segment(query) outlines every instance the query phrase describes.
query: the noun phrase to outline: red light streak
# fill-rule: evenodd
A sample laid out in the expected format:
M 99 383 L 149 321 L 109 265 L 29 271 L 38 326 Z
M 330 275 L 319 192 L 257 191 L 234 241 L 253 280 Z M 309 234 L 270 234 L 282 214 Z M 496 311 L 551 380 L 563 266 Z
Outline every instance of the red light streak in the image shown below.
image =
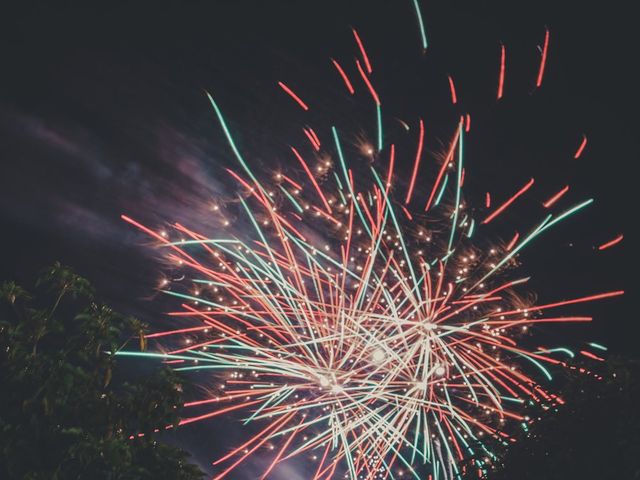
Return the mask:
M 578 159 L 582 154 L 587 144 L 587 139 L 586 135 L 583 134 L 583 138 L 581 143 L 574 155 L 574 159 Z
M 305 111 L 309 111 L 309 108 L 305 102 L 286 85 L 283 82 L 279 81 L 278 84 L 283 90 L 301 106 Z
M 405 205 L 408 205 L 411 199 L 413 192 L 414 188 L 420 161 L 422 154 L 424 139 L 424 123 L 422 119 L 420 119 L 419 124 L 419 133 L 418 146 L 414 164 L 414 166 L 409 186 L 405 200 Z
M 370 81 L 366 73 L 362 68 L 360 62 L 356 60 L 356 64 L 359 72 L 370 92 L 373 98 L 377 105 L 381 105 L 381 103 L 378 95 Z
M 453 78 L 449 74 L 448 78 L 452 102 L 454 104 L 458 103 L 457 102 L 457 98 L 455 86 Z
M 357 44 L 360 50 L 367 71 L 370 75 L 372 72 L 372 67 L 365 49 L 362 41 L 358 33 L 355 29 L 352 29 L 353 34 L 355 38 Z
M 345 72 L 341 66 L 336 60 L 332 59 L 331 60 L 336 69 L 340 75 L 346 87 L 351 95 L 352 95 L 356 92 L 355 91 L 348 77 Z
M 549 208 L 554 204 L 563 196 L 568 192 L 569 188 L 568 184 L 567 186 L 566 186 L 550 198 L 545 202 L 544 201 L 543 205 L 545 208 Z
M 507 208 L 519 197 L 527 191 L 534 183 L 534 179 L 532 177 L 529 182 L 524 186 L 510 198 L 499 207 L 491 214 L 483 220 L 482 224 L 486 224 L 490 222 Z
M 546 29 L 544 43 L 542 51 L 541 60 L 540 64 L 536 84 L 536 88 L 541 86 L 546 65 L 548 50 L 549 45 L 550 35 L 549 29 Z
M 500 64 L 499 77 L 497 95 L 498 100 L 502 98 L 503 94 L 504 83 L 505 75 L 506 51 L 505 46 L 501 44 L 501 53 Z
M 610 241 L 607 242 L 599 246 L 598 249 L 600 251 L 607 249 L 614 246 L 622 241 L 624 237 L 622 233 Z

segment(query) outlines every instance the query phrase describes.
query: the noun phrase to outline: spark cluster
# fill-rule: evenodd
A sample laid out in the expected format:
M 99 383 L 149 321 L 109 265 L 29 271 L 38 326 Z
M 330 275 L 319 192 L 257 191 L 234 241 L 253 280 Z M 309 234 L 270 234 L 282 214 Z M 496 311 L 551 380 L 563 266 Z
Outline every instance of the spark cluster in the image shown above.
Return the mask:
M 217 391 L 185 405 L 205 412 L 182 419 L 182 425 L 222 415 L 240 415 L 251 435 L 213 463 L 220 469 L 215 479 L 222 479 L 258 451 L 270 452 L 270 463 L 261 477 L 266 478 L 282 461 L 305 454 L 313 464 L 313 480 L 329 479 L 341 474 L 350 479 L 405 478 L 455 479 L 470 464 L 483 476 L 494 455 L 491 445 L 513 441 L 509 424 L 526 424 L 530 419 L 520 412 L 524 402 L 554 405 L 564 402 L 544 385 L 553 368 L 566 367 L 574 352 L 563 348 L 535 348 L 526 339 L 527 329 L 535 323 L 590 322 L 590 317 L 549 314 L 558 307 L 622 294 L 616 291 L 538 305 L 526 289 L 527 276 L 517 276 L 515 257 L 536 238 L 593 202 L 585 199 L 556 213 L 545 212 L 527 233 L 516 233 L 508 243 L 476 241 L 477 232 L 506 212 L 535 184 L 533 178 L 493 208 L 489 193 L 479 220 L 464 198 L 464 147 L 471 117 L 464 113 L 452 130 L 446 151 L 434 163 L 438 174 L 423 199 L 419 197 L 420 163 L 424 156 L 424 123 L 419 119 L 412 173 L 408 183 L 396 172 L 396 145 L 383 143 L 381 101 L 371 78 L 372 67 L 361 37 L 353 30 L 360 57 L 355 66 L 363 82 L 356 84 L 337 60 L 331 60 L 350 96 L 358 88 L 365 89 L 376 106 L 377 139 L 360 141 L 353 153 L 344 148 L 345 138 L 355 137 L 333 126 L 319 131 L 304 125 L 301 136 L 306 146 L 291 147 L 291 169 L 266 174 L 254 171 L 236 143 L 217 102 L 207 95 L 241 169 L 228 172 L 239 188 L 234 204 L 248 228 L 233 228 L 223 205 L 213 205 L 212 215 L 220 221 L 219 235 L 209 237 L 177 222 L 169 230 L 150 228 L 127 216 L 122 218 L 155 239 L 165 258 L 188 276 L 180 283 L 164 279 L 159 289 L 181 301 L 181 309 L 169 314 L 184 327 L 148 335 L 149 340 L 182 336 L 184 343 L 164 351 L 118 353 L 159 358 L 179 369 L 218 379 Z M 277 85 L 306 112 L 312 107 L 282 81 Z M 501 46 L 498 100 L 504 95 L 505 47 Z M 547 30 L 536 85 L 541 86 L 549 41 Z M 568 186 L 542 205 L 547 210 L 564 199 Z M 423 47 L 427 47 L 422 18 L 415 1 Z M 453 105 L 458 101 L 452 76 L 448 77 Z M 587 358 L 602 359 L 590 350 L 582 351 Z M 370 161 L 348 161 L 355 154 Z M 401 124 L 412 135 L 411 121 Z

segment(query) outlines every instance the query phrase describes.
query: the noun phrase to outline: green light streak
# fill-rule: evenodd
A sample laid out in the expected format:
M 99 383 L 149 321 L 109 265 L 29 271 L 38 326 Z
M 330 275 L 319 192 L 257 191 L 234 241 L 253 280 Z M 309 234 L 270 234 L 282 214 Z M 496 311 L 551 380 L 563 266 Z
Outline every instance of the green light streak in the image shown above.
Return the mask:
M 469 227 L 467 235 L 468 238 L 471 238 L 474 232 L 475 224 L 475 219 L 472 218 L 471 221 L 470 227 Z
M 413 0 L 413 2 L 416 13 L 418 20 L 423 51 L 427 49 L 428 45 L 425 28 L 422 15 L 418 1 L 419 0 Z
M 333 125 L 331 128 L 343 173 L 344 178 L 351 196 L 352 205 L 353 205 L 361 221 L 363 226 L 368 233 L 369 237 L 373 238 L 372 232 L 369 228 L 366 220 L 358 204 L 355 193 L 350 182 L 345 160 L 344 157 L 341 146 L 336 128 Z
M 333 173 L 334 176 L 339 189 L 339 191 L 343 191 L 343 186 L 341 181 L 338 175 L 334 170 Z
M 541 363 L 529 356 L 513 350 L 509 349 L 509 350 L 514 352 L 515 353 L 528 360 L 536 366 L 537 366 L 540 371 L 542 371 L 549 381 L 553 380 L 553 378 L 549 372 Z
M 264 189 L 252 172 L 245 161 L 238 149 L 223 116 L 221 111 L 211 95 L 207 91 L 206 94 L 210 102 L 213 107 L 222 127 L 226 137 L 236 157 L 244 169 L 253 181 L 259 188 L 265 196 L 267 198 L 271 198 L 266 193 Z
M 502 399 L 505 400 L 517 403 L 523 404 L 525 403 L 524 400 L 517 398 L 510 397 L 506 396 L 501 396 Z
M 303 209 L 290 193 L 281 185 L 280 186 L 281 190 L 293 205 L 300 214 L 301 214 L 305 213 Z
M 565 354 L 571 358 L 574 358 L 575 356 L 574 352 L 566 348 L 561 347 L 549 349 L 540 350 L 533 353 L 539 354 L 544 353 L 549 353 L 560 352 Z
M 460 133 L 459 134 L 458 159 L 458 163 L 456 175 L 457 178 L 454 215 L 451 230 L 447 251 L 451 251 L 456 230 L 458 216 L 460 208 L 461 187 L 463 156 L 463 136 L 462 124 L 460 124 L 459 129 Z
M 436 198 L 434 202 L 434 206 L 438 206 L 442 198 L 446 188 L 449 176 L 450 175 L 446 174 L 443 181 L 442 185 Z
M 501 267 L 541 233 L 557 223 L 582 209 L 592 203 L 594 199 L 590 199 L 581 203 L 570 209 L 551 221 L 552 215 L 550 214 L 524 239 L 506 256 L 493 268 L 474 285 L 470 290 L 476 287 Z
M 588 345 L 592 347 L 603 351 L 607 351 L 608 349 L 608 348 L 600 344 L 593 342 L 588 343 Z

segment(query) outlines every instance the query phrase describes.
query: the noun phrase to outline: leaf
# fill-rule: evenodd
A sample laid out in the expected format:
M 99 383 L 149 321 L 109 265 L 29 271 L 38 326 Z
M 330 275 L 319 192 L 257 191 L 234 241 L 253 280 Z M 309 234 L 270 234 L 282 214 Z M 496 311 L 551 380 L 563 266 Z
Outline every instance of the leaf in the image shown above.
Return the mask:
M 30 296 L 25 290 L 13 282 L 8 280 L 7 282 L 3 282 L 0 286 L 0 298 L 2 298 L 9 302 L 13 306 L 18 299 L 30 300 Z
M 76 478 L 105 479 L 159 479 L 194 480 L 203 477 L 196 467 L 186 471 L 181 459 L 186 458 L 184 453 L 172 446 L 158 447 L 154 438 L 141 438 L 134 442 L 127 440 L 131 432 L 150 431 L 161 426 L 177 423 L 178 410 L 172 406 L 182 406 L 182 398 L 175 390 L 174 376 L 169 370 L 143 378 L 130 378 L 129 372 L 121 375 L 115 353 L 122 342 L 139 340 L 141 349 L 147 349 L 144 324 L 83 296 L 88 283 L 59 263 L 45 271 L 34 299 L 12 282 L 0 282 L 0 343 L 2 347 L 0 358 L 1 385 L 0 395 L 0 478 L 46 479 L 59 480 Z
M 147 340 L 143 330 L 141 329 L 139 332 L 139 336 L 140 350 L 142 351 L 146 351 L 147 345 Z
M 112 377 L 112 370 L 111 366 L 108 366 L 105 372 L 103 387 L 107 387 L 111 381 Z

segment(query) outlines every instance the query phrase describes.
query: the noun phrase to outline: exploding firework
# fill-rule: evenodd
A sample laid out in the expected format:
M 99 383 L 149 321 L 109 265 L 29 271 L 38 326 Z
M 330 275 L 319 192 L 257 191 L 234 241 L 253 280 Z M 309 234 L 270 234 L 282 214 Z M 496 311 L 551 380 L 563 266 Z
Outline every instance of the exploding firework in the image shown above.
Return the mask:
M 541 385 L 552 376 L 548 367 L 566 367 L 571 350 L 531 348 L 521 338 L 531 324 L 563 322 L 589 322 L 591 317 L 553 315 L 555 307 L 621 295 L 621 291 L 591 294 L 574 299 L 535 305 L 526 289 L 527 276 L 516 276 L 515 257 L 536 238 L 593 202 L 588 198 L 556 213 L 545 213 L 526 234 L 516 233 L 508 243 L 490 247 L 475 235 L 517 203 L 534 185 L 534 178 L 514 188 L 512 195 L 494 205 L 487 192 L 484 213 L 477 218 L 463 196 L 465 176 L 464 151 L 471 118 L 465 113 L 451 128 L 451 136 L 435 167 L 436 174 L 423 199 L 416 194 L 424 146 L 424 122 L 419 119 L 410 177 L 405 183 L 396 172 L 396 145 L 383 142 L 381 100 L 371 76 L 372 66 L 361 36 L 352 30 L 359 58 L 354 63 L 359 78 L 349 77 L 341 63 L 331 59 L 340 86 L 353 96 L 356 87 L 367 91 L 376 108 L 377 142 L 360 142 L 360 156 L 369 160 L 354 167 L 347 159 L 346 133 L 333 126 L 322 131 L 303 126 L 304 147 L 290 147 L 292 168 L 266 176 L 253 170 L 242 154 L 214 97 L 207 96 L 241 169 L 228 171 L 240 191 L 235 204 L 251 228 L 211 239 L 176 222 L 171 233 L 154 230 L 126 216 L 122 217 L 157 241 L 166 258 L 189 274 L 188 288 L 163 286 L 162 291 L 181 300 L 183 308 L 170 315 L 195 322 L 192 326 L 148 335 L 149 340 L 188 334 L 188 345 L 159 352 L 122 352 L 118 354 L 161 358 L 178 369 L 221 379 L 220 390 L 185 406 L 213 409 L 181 420 L 183 425 L 237 411 L 248 425 L 248 439 L 214 462 L 220 469 L 215 479 L 222 479 L 261 449 L 272 453 L 262 479 L 280 463 L 304 453 L 314 460 L 312 479 L 329 479 L 341 473 L 352 479 L 395 478 L 399 473 L 413 478 L 458 479 L 465 463 L 483 475 L 494 456 L 491 445 L 512 441 L 509 423 L 526 424 L 529 420 L 522 412 L 522 403 L 559 404 L 563 400 Z M 542 85 L 550 37 L 546 30 L 535 85 Z M 506 48 L 500 47 L 497 100 L 504 94 Z M 310 106 L 286 83 L 277 84 L 304 112 Z M 418 1 L 414 1 L 422 46 L 426 50 L 427 41 Z M 568 185 L 542 204 L 549 210 L 569 192 Z M 452 104 L 458 102 L 454 77 L 448 76 Z M 598 247 L 605 250 L 622 240 L 622 235 Z M 602 358 L 588 349 L 580 353 L 594 361 Z M 582 155 L 587 140 L 585 136 L 574 157 Z

